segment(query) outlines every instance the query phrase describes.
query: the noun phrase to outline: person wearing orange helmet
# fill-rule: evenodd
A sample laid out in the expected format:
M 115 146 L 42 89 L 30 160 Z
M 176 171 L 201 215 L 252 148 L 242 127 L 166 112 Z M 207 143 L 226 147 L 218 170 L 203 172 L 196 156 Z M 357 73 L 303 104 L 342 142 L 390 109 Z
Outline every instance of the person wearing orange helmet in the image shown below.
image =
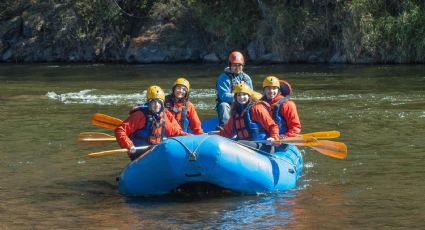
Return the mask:
M 188 80 L 180 76 L 174 83 L 172 89 L 172 93 L 165 97 L 165 107 L 174 117 L 177 121 L 184 132 L 188 132 L 189 127 L 193 134 L 202 134 L 204 133 L 201 127 L 201 123 L 194 106 L 189 100 L 189 96 L 190 84 Z
M 229 62 L 229 66 L 225 68 L 223 73 L 220 74 L 216 83 L 217 97 L 216 102 L 217 100 L 216 108 L 220 127 L 227 123 L 230 117 L 230 105 L 234 100 L 234 96 L 233 91 L 235 87 L 238 83 L 244 83 L 253 89 L 252 81 L 249 75 L 243 72 L 243 68 L 245 63 L 244 56 L 239 51 L 234 51 L 230 53 L 228 60 Z
M 230 138 L 234 137 L 236 135 L 238 141 L 242 142 L 244 144 L 266 151 L 271 152 L 273 148 L 269 145 L 264 145 L 260 143 L 256 143 L 255 141 L 259 141 L 268 140 L 270 143 L 274 140 L 278 140 L 279 136 L 279 130 L 277 125 L 273 120 L 268 111 L 268 104 L 258 100 L 253 95 L 253 91 L 246 83 L 238 83 L 233 91 L 235 102 L 232 103 L 231 114 L 229 120 L 218 133 L 219 135 Z
M 289 83 L 274 76 L 267 76 L 263 82 L 264 97 L 261 99 L 267 102 L 271 107 L 271 114 L 273 118 L 279 127 L 279 133 L 281 136 L 281 138 L 288 137 L 293 137 L 299 135 L 301 131 L 301 124 L 295 103 L 289 98 L 292 92 L 292 89 Z
M 165 95 L 162 89 L 158 86 L 149 86 L 147 93 L 147 103 L 133 108 L 130 112 L 129 117 L 120 125 L 115 129 L 115 136 L 117 141 L 121 148 L 125 148 L 128 149 L 128 155 L 132 161 L 137 158 L 147 150 L 141 151 L 136 148 L 137 146 L 156 145 L 162 142 L 165 137 L 181 136 L 190 135 L 182 130 L 173 116 L 170 112 L 164 109 L 164 103 Z

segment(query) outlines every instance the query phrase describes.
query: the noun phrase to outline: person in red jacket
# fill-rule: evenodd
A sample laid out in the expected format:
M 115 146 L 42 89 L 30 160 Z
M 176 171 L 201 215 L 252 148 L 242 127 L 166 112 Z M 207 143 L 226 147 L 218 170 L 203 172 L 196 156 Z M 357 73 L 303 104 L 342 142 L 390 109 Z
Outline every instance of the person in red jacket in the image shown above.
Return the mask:
M 188 132 L 190 127 L 192 134 L 202 134 L 204 133 L 201 127 L 201 122 L 198 116 L 194 106 L 189 100 L 189 96 L 190 84 L 188 80 L 181 77 L 176 80 L 173 85 L 171 94 L 165 97 L 165 107 L 174 117 L 177 121 L 184 132 Z
M 120 125 L 115 130 L 115 136 L 117 141 L 121 148 L 125 148 L 129 150 L 128 154 L 131 160 L 136 159 L 146 151 L 139 151 L 134 147 L 150 145 L 156 145 L 162 142 L 163 138 L 168 137 L 190 135 L 182 130 L 171 113 L 164 109 L 164 103 L 165 95 L 162 89 L 157 86 L 149 86 L 147 93 L 147 97 L 148 103 L 135 107 L 131 110 L 128 118 Z
M 258 99 L 254 97 L 252 89 L 244 83 L 238 83 L 233 91 L 234 95 L 234 101 L 232 105 L 230 120 L 224 125 L 222 130 L 220 130 L 218 134 L 229 138 L 236 136 L 238 141 L 244 144 L 266 151 L 273 152 L 275 149 L 270 147 L 271 142 L 279 139 L 279 130 L 277 125 L 273 120 L 268 110 L 268 104 L 263 102 L 258 101 Z M 266 140 L 270 142 L 267 146 L 255 141 L 263 141 Z
M 301 130 L 301 124 L 295 103 L 291 100 L 289 98 L 292 92 L 292 89 L 289 83 L 283 80 L 279 80 L 277 77 L 271 76 L 267 76 L 263 82 L 264 97 L 261 99 L 267 102 L 271 107 L 271 114 L 274 120 L 279 126 L 279 133 L 281 138 L 290 137 L 294 137 L 300 134 Z

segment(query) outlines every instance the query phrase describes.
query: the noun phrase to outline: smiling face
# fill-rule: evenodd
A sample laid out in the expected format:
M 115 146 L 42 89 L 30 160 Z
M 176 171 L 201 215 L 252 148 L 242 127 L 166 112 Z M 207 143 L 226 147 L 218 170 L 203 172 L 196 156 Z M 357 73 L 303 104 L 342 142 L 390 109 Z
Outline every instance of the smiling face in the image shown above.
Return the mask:
M 278 94 L 279 92 L 279 88 L 274 86 L 268 86 L 264 88 L 264 92 L 267 98 L 267 99 L 271 99 L 275 98 Z
M 249 94 L 245 93 L 237 93 L 236 95 L 236 99 L 238 103 L 242 105 L 248 103 L 250 98 Z
M 243 69 L 243 65 L 238 63 L 231 63 L 230 65 L 230 69 L 232 73 L 236 74 L 240 74 L 241 73 Z
M 162 101 L 158 99 L 154 99 L 149 102 L 149 108 L 151 112 L 155 113 L 159 113 L 161 111 L 162 107 Z
M 187 88 L 185 86 L 181 85 L 176 85 L 174 89 L 174 95 L 177 99 L 181 99 L 185 97 L 187 93 Z

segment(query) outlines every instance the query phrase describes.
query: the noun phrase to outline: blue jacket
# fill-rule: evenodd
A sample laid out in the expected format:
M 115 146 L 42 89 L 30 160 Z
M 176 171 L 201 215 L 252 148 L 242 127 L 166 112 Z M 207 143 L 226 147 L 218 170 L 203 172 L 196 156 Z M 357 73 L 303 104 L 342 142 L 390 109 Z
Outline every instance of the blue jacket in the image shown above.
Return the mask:
M 233 89 L 236 85 L 237 84 L 241 82 L 245 82 L 252 90 L 253 88 L 252 81 L 248 74 L 242 73 L 238 74 L 234 74 L 231 72 L 229 67 L 226 67 L 224 71 L 218 78 L 217 82 L 216 83 L 217 97 L 217 102 L 219 103 L 223 102 L 232 103 L 234 98 L 233 97 L 233 92 L 232 94 Z

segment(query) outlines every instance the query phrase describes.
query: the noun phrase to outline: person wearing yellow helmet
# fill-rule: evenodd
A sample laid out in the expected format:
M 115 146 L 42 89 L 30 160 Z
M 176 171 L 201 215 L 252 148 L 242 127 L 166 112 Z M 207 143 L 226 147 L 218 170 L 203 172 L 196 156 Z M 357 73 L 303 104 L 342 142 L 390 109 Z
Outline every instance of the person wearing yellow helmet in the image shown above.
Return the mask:
M 234 96 L 233 91 L 236 85 L 242 82 L 248 85 L 252 90 L 253 88 L 252 81 L 249 75 L 243 72 L 245 61 L 244 56 L 238 51 L 234 51 L 230 53 L 228 60 L 229 65 L 225 68 L 223 73 L 220 74 L 216 82 L 217 98 L 216 108 L 219 121 L 219 126 L 221 126 L 226 123 L 227 123 L 230 117 L 230 105 L 234 100 Z
M 251 146 L 262 149 L 262 145 L 258 143 L 252 142 L 253 141 L 267 140 L 270 141 L 279 139 L 278 132 L 278 127 L 271 117 L 268 111 L 268 104 L 258 100 L 253 95 L 253 91 L 249 86 L 244 83 L 238 83 L 233 92 L 235 101 L 232 105 L 231 111 L 231 115 L 228 122 L 224 124 L 223 129 L 219 131 L 219 135 L 231 138 L 236 135 L 238 141 L 243 141 L 244 144 L 248 144 L 247 140 Z M 267 145 L 263 151 L 270 151 L 271 147 Z
M 201 122 L 198 116 L 194 106 L 189 100 L 189 96 L 190 84 L 188 80 L 182 77 L 180 77 L 175 81 L 173 85 L 171 94 L 167 95 L 165 99 L 165 107 L 174 117 L 180 125 L 184 132 L 188 132 L 189 127 L 193 134 L 202 134 L 204 133 L 201 126 Z
M 149 145 L 156 145 L 162 142 L 165 137 L 169 137 L 186 135 L 190 135 L 182 130 L 172 114 L 168 111 L 164 109 L 164 105 L 165 95 L 163 90 L 158 86 L 153 85 L 148 88 L 147 93 L 147 103 L 142 105 L 137 106 L 132 109 L 128 118 L 120 125 L 115 130 L 115 136 L 118 143 L 121 147 L 129 150 L 128 155 L 132 161 L 141 155 L 147 150 L 141 151 L 138 150 L 134 147 Z
M 281 136 L 281 138 L 288 137 L 293 137 L 299 135 L 301 131 L 301 124 L 295 103 L 290 98 L 292 91 L 291 85 L 287 82 L 283 80 L 279 80 L 276 76 L 267 76 L 263 81 L 263 85 L 264 97 L 261 99 L 270 104 L 271 108 L 270 113 L 273 118 L 279 127 L 279 133 Z

